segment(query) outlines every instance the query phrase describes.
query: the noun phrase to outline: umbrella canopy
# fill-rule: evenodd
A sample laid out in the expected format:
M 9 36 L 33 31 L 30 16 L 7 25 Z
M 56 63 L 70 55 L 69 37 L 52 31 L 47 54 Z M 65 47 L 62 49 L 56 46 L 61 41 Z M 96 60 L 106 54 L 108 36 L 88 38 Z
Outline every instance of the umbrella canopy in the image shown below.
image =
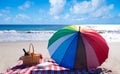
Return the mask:
M 71 25 L 73 26 L 68 26 L 62 29 L 57 31 L 50 39 L 48 45 L 48 49 L 51 56 L 51 58 L 52 58 L 61 66 L 71 69 L 75 69 L 84 70 L 82 69 L 86 70 L 96 68 L 102 64 L 105 60 L 107 57 L 108 59 L 108 53 L 109 49 L 107 44 L 103 37 L 99 34 L 98 33 L 98 32 L 90 28 L 86 27 L 81 27 L 77 25 Z

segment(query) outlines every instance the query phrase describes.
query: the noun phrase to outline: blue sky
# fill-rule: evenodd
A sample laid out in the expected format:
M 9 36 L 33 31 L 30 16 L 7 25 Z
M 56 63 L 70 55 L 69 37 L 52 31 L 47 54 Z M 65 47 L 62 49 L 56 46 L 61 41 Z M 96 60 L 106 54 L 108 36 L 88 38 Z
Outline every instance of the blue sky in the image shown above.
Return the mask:
M 119 0 L 0 0 L 0 24 L 120 24 L 120 4 Z

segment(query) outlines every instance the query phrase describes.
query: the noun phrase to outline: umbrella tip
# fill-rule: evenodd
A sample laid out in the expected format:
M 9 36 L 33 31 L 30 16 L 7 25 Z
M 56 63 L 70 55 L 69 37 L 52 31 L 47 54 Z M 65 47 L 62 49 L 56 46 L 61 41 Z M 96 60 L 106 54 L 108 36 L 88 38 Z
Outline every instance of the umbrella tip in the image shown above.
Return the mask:
M 80 32 L 80 28 L 81 28 L 79 25 L 79 30 Z

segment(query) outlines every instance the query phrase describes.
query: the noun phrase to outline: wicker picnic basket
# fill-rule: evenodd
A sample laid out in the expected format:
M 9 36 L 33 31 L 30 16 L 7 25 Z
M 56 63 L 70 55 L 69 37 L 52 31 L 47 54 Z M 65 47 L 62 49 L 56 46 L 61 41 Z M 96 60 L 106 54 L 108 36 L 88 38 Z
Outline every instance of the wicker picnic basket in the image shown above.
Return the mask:
M 29 48 L 29 52 L 28 50 L 29 54 L 28 56 L 22 56 L 21 58 L 23 61 L 23 65 L 30 65 L 28 66 L 33 65 L 35 65 L 39 63 L 40 63 L 40 56 L 34 52 L 34 47 L 32 43 L 30 43 Z M 30 51 L 32 48 L 33 51 L 32 52 Z

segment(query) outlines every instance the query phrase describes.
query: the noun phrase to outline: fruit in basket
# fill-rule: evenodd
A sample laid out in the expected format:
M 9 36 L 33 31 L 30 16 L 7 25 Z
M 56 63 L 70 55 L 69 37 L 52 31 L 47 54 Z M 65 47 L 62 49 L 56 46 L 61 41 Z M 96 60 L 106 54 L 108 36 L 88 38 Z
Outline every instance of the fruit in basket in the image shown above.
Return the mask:
M 29 54 L 31 55 L 29 56 L 33 56 L 37 54 L 33 52 Z

